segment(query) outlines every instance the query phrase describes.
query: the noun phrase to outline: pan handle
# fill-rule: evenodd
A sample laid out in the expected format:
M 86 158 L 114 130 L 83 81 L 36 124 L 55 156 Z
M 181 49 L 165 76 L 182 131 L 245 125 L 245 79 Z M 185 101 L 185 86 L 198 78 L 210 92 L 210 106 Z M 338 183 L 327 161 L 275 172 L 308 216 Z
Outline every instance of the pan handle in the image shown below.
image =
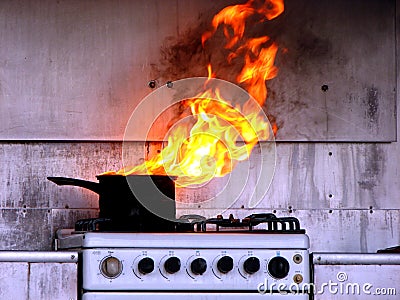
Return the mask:
M 72 178 L 60 177 L 47 177 L 47 179 L 57 184 L 58 185 L 68 185 L 82 187 L 90 190 L 98 194 L 100 193 L 100 187 L 99 183 L 84 180 Z

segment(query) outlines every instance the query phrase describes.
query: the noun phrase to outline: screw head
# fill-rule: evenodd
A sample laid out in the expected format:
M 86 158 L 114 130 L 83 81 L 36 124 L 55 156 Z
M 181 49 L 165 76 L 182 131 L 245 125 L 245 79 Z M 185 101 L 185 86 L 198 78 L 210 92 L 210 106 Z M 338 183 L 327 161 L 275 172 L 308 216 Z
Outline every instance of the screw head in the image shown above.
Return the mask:
M 154 88 L 156 87 L 156 81 L 155 80 L 151 80 L 148 82 L 148 86 L 153 89 Z

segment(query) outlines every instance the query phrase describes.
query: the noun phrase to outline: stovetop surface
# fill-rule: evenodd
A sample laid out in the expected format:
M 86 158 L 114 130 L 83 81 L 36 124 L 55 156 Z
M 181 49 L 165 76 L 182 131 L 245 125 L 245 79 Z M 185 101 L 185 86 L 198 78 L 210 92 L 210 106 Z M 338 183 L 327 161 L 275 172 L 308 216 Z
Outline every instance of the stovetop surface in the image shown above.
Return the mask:
M 57 245 L 59 249 L 78 248 L 182 248 L 213 249 L 220 248 L 241 249 L 245 248 L 266 249 L 309 249 L 309 237 L 305 234 L 270 234 L 266 232 L 205 232 L 183 233 L 149 233 L 105 232 L 91 232 L 79 233 L 75 232 L 71 229 L 62 229 L 57 232 Z
M 56 247 L 60 249 L 81 248 L 199 248 L 208 249 L 225 248 L 238 249 L 242 248 L 285 249 L 309 249 L 309 239 L 304 230 L 300 228 L 300 222 L 295 217 L 284 217 L 278 218 L 273 214 L 254 214 L 241 219 L 235 219 L 232 214 L 227 218 L 219 217 L 208 219 L 195 215 L 186 215 L 181 217 L 174 227 L 175 231 L 161 232 L 100 230 L 96 227 L 105 220 L 99 219 L 88 219 L 78 221 L 74 229 L 62 229 L 57 232 Z M 78 230 L 80 229 L 91 229 L 89 230 Z

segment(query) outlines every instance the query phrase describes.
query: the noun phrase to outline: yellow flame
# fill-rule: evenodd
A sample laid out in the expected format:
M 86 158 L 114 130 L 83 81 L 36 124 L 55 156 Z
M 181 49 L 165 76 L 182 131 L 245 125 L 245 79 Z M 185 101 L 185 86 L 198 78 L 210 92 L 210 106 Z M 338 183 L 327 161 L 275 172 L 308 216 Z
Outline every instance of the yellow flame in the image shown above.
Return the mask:
M 268 127 L 260 126 L 257 112 L 246 116 L 237 108 L 233 107 L 220 95 L 220 91 L 210 89 L 195 97 L 184 101 L 184 105 L 191 109 L 193 117 L 196 118 L 196 123 L 190 128 L 184 125 L 177 124 L 168 137 L 168 144 L 161 152 L 144 163 L 129 170 L 125 168 L 115 173 L 127 175 L 134 174 L 161 174 L 173 176 L 177 176 L 176 185 L 185 186 L 203 183 L 215 177 L 221 177 L 231 172 L 238 162 L 247 159 L 260 137 L 268 139 Z M 244 142 L 238 145 L 238 141 Z
M 238 162 L 248 159 L 253 148 L 260 139 L 265 140 L 269 138 L 269 123 L 260 114 L 260 106 L 256 105 L 250 100 L 242 106 L 233 107 L 228 99 L 224 99 L 218 89 L 207 88 L 207 83 L 216 76 L 210 63 L 207 67 L 208 79 L 205 83 L 203 92 L 190 99 L 185 99 L 182 104 L 190 109 L 195 122 L 193 126 L 185 122 L 177 122 L 168 135 L 168 144 L 162 151 L 142 164 L 131 168 L 126 167 L 116 172 L 107 172 L 107 174 L 157 174 L 177 176 L 176 186 L 185 186 L 204 183 L 215 177 L 221 177 L 231 172 Z M 202 41 L 204 48 L 208 39 L 212 38 L 221 25 L 226 41 L 225 47 L 231 51 L 227 58 L 228 62 L 243 56 L 243 67 L 236 78 L 238 84 L 242 84 L 259 105 L 263 105 L 267 96 L 265 81 L 275 77 L 277 72 L 274 62 L 278 47 L 268 36 L 252 38 L 245 37 L 246 21 L 250 16 L 258 16 L 263 21 L 274 19 L 283 12 L 284 7 L 283 0 L 267 0 L 263 1 L 251 0 L 247 3 L 223 8 L 212 20 L 212 29 L 202 35 Z

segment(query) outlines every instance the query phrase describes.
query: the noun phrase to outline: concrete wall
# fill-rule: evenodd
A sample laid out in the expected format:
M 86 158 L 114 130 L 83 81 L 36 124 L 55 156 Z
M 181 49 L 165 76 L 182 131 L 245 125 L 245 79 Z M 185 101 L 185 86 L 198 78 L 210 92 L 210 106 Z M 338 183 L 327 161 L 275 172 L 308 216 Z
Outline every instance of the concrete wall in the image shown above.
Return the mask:
M 201 52 L 191 52 L 187 57 L 192 68 L 177 70 L 172 66 L 182 66 L 170 58 L 174 50 L 192 46 L 186 42 L 203 28 L 213 14 L 232 1 L 217 1 L 212 4 L 201 1 L 107 1 L 2 1 L 0 5 L 0 119 L 0 250 L 50 250 L 56 228 L 71 227 L 76 219 L 97 216 L 97 195 L 81 188 L 57 186 L 46 180 L 46 176 L 64 176 L 95 180 L 95 175 L 107 170 L 122 168 L 122 139 L 125 125 L 136 104 L 152 90 L 147 87 L 148 80 L 157 78 L 159 86 L 169 77 L 201 75 L 204 67 L 194 63 Z M 238 198 L 237 191 L 228 191 L 222 200 L 234 200 L 227 212 L 242 217 L 255 212 L 273 212 L 281 216 L 296 216 L 309 234 L 313 251 L 374 252 L 378 249 L 400 244 L 400 182 L 398 156 L 396 105 L 399 101 L 394 90 L 398 87 L 395 24 L 399 25 L 394 1 L 287 1 L 287 13 L 269 28 L 277 40 L 288 49 L 287 56 L 279 56 L 277 63 L 281 71 L 277 78 L 267 83 L 271 91 L 266 105 L 280 127 L 277 139 L 275 175 L 267 193 L 256 191 L 259 202 L 254 208 L 247 199 L 254 188 L 249 184 Z M 176 192 L 179 203 L 196 202 L 200 194 L 205 197 L 221 191 L 224 181 L 217 180 L 201 190 L 181 189 Z M 161 147 L 158 142 L 144 144 L 138 141 L 131 148 L 132 163 L 140 163 L 144 145 L 149 156 Z M 245 169 L 250 173 L 244 176 L 251 182 L 257 181 L 253 172 L 262 157 L 257 147 Z M 189 209 L 182 205 L 178 213 L 211 214 L 209 206 L 201 204 L 199 209 Z M 323 84 L 330 86 L 327 92 L 320 90 Z

